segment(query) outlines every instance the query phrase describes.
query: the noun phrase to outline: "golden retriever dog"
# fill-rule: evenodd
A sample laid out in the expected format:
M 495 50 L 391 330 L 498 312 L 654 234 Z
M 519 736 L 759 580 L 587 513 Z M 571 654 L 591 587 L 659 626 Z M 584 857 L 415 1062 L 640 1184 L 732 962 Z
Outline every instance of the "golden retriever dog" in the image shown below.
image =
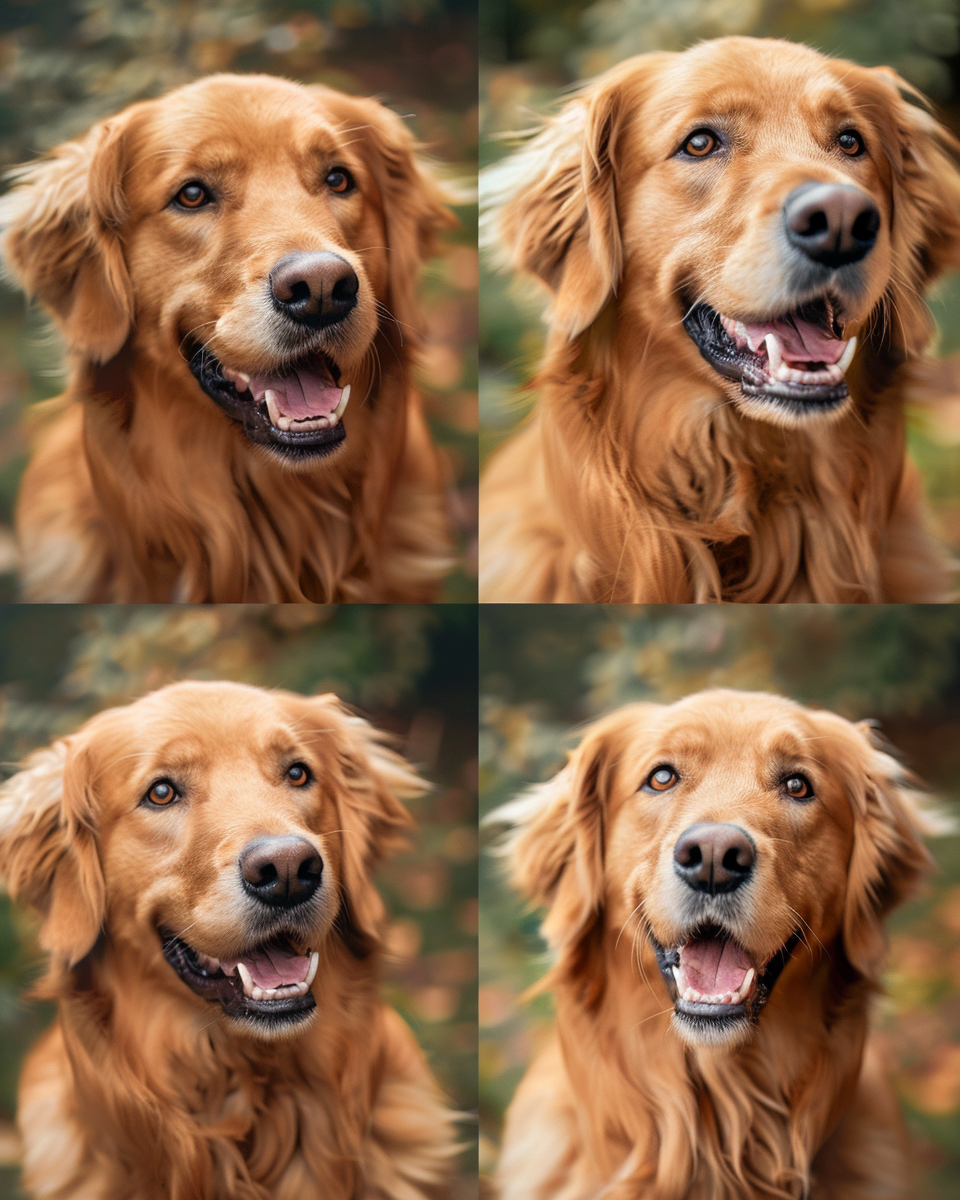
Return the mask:
M 421 1200 L 443 1196 L 453 1145 L 450 1115 L 409 1028 L 377 997 L 378 945 L 384 911 L 370 872 L 412 822 L 399 799 L 425 790 L 419 778 L 365 721 L 350 714 L 332 695 L 309 698 L 234 683 L 175 683 L 130 705 L 102 712 L 76 733 L 39 752 L 0 791 L 0 868 L 10 891 L 42 913 L 41 944 L 50 954 L 49 970 L 35 992 L 58 1002 L 58 1019 L 28 1055 L 20 1083 L 19 1112 L 25 1187 L 31 1196 L 54 1200 Z
M 904 400 L 912 370 L 930 339 L 931 321 L 922 296 L 933 279 L 960 264 L 960 176 L 953 161 L 959 145 L 891 70 L 866 69 L 784 41 L 732 37 L 704 43 L 684 52 L 632 57 L 588 85 L 522 149 L 488 172 L 488 235 L 510 267 L 545 284 L 551 295 L 546 351 L 534 384 L 541 395 L 531 421 L 492 458 L 481 489 L 481 600 L 534 602 L 923 602 L 949 599 L 952 584 L 945 559 L 926 529 L 918 478 L 905 459 Z
M 908 1154 L 895 1099 L 868 1034 L 868 1014 L 884 958 L 883 916 L 907 894 L 930 861 L 919 834 L 931 828 L 896 761 L 877 744 L 868 727 L 767 694 L 712 689 L 666 706 L 642 702 L 621 709 L 590 726 L 564 771 L 491 815 L 514 826 L 505 845 L 515 885 L 548 912 L 542 928 L 556 959 L 545 984 L 556 990 L 556 1037 L 528 1070 L 508 1111 L 499 1176 L 501 1200 L 755 1200 L 774 1197 L 819 1200 L 909 1200 Z
M 438 230 L 455 222 L 401 119 L 377 102 L 264 76 L 217 75 L 130 108 L 18 173 L 19 184 L 0 205 L 7 270 L 56 317 L 70 354 L 70 376 L 61 414 L 40 439 L 19 494 L 17 517 L 25 598 L 45 602 L 433 601 L 451 562 L 442 472 L 410 377 L 417 325 L 416 278 Z

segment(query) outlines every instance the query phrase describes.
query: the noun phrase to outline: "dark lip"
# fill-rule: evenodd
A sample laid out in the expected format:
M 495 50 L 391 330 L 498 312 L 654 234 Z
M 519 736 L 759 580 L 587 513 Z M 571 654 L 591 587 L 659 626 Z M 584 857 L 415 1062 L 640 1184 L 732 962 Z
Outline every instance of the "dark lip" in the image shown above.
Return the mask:
M 266 446 L 282 458 L 295 461 L 326 457 L 334 452 L 345 440 L 346 434 L 342 421 L 332 428 L 297 432 L 280 430 L 271 424 L 264 401 L 257 402 L 247 393 L 239 393 L 234 385 L 222 375 L 222 364 L 203 344 L 188 344 L 187 352 L 190 369 L 205 392 L 227 416 L 240 424 L 246 437 L 254 444 Z M 326 359 L 335 379 L 339 379 L 339 369 L 332 360 Z
M 718 374 L 740 383 L 742 392 L 748 397 L 767 401 L 797 416 L 826 413 L 840 407 L 850 395 L 845 381 L 834 385 L 769 382 L 761 365 L 762 357 L 745 348 L 738 348 L 721 324 L 719 313 L 704 301 L 685 305 L 683 321 L 684 328 L 704 358 Z M 797 310 L 793 315 L 808 315 L 817 308 L 816 302 Z
M 656 954 L 659 969 L 673 1001 L 676 1015 L 695 1024 L 699 1021 L 714 1029 L 721 1028 L 725 1025 L 734 1026 L 744 1021 L 756 1023 L 776 984 L 801 939 L 801 932 L 798 928 L 771 957 L 762 971 L 758 973 L 754 991 L 747 1001 L 736 1005 L 723 1005 L 686 1001 L 679 996 L 671 967 L 679 963 L 680 946 L 664 947 L 648 928 L 647 934 Z M 701 926 L 689 931 L 684 941 L 697 937 L 731 937 L 728 931 L 718 926 Z
M 255 1000 L 245 995 L 239 976 L 227 976 L 221 970 L 212 975 L 201 967 L 194 951 L 188 944 L 168 930 L 161 928 L 157 931 L 161 939 L 164 957 L 180 978 L 198 995 L 211 1002 L 219 1003 L 225 1014 L 237 1018 L 243 1018 L 274 1027 L 303 1020 L 317 1005 L 310 989 L 303 995 L 270 1000 Z

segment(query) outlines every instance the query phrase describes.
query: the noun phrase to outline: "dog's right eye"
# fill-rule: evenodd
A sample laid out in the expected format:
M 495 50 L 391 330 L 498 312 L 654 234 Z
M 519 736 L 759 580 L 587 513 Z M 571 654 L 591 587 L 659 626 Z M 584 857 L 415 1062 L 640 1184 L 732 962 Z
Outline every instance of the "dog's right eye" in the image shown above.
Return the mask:
M 175 203 L 180 207 L 191 210 L 200 208 L 212 203 L 213 198 L 209 191 L 202 185 L 196 182 L 190 182 L 182 187 L 175 197 Z
M 671 766 L 662 765 L 655 769 L 648 777 L 643 786 L 647 789 L 658 792 L 663 792 L 673 787 L 679 780 L 679 776 Z
M 683 153 L 689 156 L 700 158 L 706 157 L 715 151 L 720 145 L 719 139 L 712 131 L 705 129 L 696 131 L 687 138 L 682 149 Z
M 177 789 L 169 780 L 162 779 L 153 783 L 146 793 L 143 799 L 150 803 L 161 807 L 171 805 L 179 796 Z

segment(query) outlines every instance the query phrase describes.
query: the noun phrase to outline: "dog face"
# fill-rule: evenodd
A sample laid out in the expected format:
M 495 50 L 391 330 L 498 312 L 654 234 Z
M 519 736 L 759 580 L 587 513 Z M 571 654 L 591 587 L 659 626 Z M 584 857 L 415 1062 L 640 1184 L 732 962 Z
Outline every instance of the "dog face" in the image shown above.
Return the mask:
M 43 752 L 6 786 L 0 805 L 0 861 L 12 891 L 46 913 L 40 940 L 62 966 L 79 963 L 103 937 L 112 955 L 187 1003 L 216 1005 L 229 1025 L 260 1038 L 291 1034 L 315 1014 L 315 993 L 345 953 L 364 956 L 375 942 L 383 908 L 369 878 L 371 869 L 411 821 L 396 797 L 423 790 L 416 777 L 397 756 L 384 749 L 367 723 L 348 714 L 333 697 L 306 698 L 231 684 L 176 684 L 124 708 L 103 712 L 76 735 Z
M 928 281 L 956 260 L 960 243 L 960 178 L 944 151 L 954 145 L 951 135 L 897 91 L 910 89 L 887 69 L 868 70 L 788 42 L 728 37 L 681 53 L 648 55 L 626 61 L 590 86 L 533 143 L 491 177 L 499 231 L 515 267 L 537 274 L 553 290 L 552 322 L 565 335 L 578 336 L 616 294 L 619 328 L 647 354 L 651 344 L 669 343 L 677 366 L 723 387 L 741 412 L 753 418 L 796 426 L 839 414 L 851 405 L 845 377 L 859 340 L 916 353 L 930 336 L 921 294 Z
M 346 436 L 341 418 L 353 389 L 363 398 L 374 382 L 376 337 L 381 317 L 409 320 L 418 264 L 431 251 L 434 232 L 451 221 L 440 190 L 414 156 L 414 141 L 397 117 L 377 103 L 267 77 L 214 76 L 150 102 L 137 104 L 24 173 L 25 185 L 7 200 L 7 259 L 24 284 L 58 314 L 71 346 L 99 362 L 117 354 L 133 329 L 142 369 L 170 370 L 182 355 L 205 393 L 257 444 L 294 466 L 334 454 Z
M 735 1043 L 750 1038 L 780 977 L 801 945 L 844 958 L 854 972 L 874 979 L 884 954 L 880 920 L 905 894 L 929 860 L 918 835 L 923 823 L 894 760 L 874 747 L 865 728 L 770 695 L 713 690 L 669 706 L 633 705 L 592 726 L 563 773 L 500 813 L 519 827 L 508 845 L 515 880 L 524 891 L 551 907 L 543 929 L 571 972 L 597 971 L 577 950 L 599 924 L 619 943 L 629 944 L 631 927 L 648 958 L 655 959 L 674 1007 L 674 1028 L 691 1045 Z

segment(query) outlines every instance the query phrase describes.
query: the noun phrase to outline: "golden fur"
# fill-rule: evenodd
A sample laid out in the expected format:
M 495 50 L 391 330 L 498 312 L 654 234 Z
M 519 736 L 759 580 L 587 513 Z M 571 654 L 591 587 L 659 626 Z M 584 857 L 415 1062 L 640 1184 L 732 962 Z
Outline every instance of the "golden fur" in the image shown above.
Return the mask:
M 545 983 L 556 991 L 556 1037 L 529 1069 L 508 1111 L 499 1174 L 501 1200 L 749 1200 L 772 1197 L 830 1200 L 904 1200 L 911 1196 L 907 1149 L 895 1099 L 868 1033 L 868 1012 L 885 956 L 882 918 L 909 892 L 930 861 L 919 834 L 929 828 L 897 762 L 880 748 L 868 727 L 767 694 L 716 690 L 696 694 L 670 706 L 634 703 L 590 725 L 568 764 L 556 777 L 494 813 L 490 819 L 514 826 L 505 846 L 513 882 L 526 897 L 548 909 L 543 929 L 556 961 Z M 786 945 L 786 965 L 759 1011 L 725 1032 L 700 1031 L 680 1017 L 680 998 L 668 988 L 653 945 L 674 946 L 708 923 L 719 926 L 763 972 Z M 733 822 L 755 842 L 756 862 L 747 883 L 728 893 L 693 892 L 678 875 L 672 854 L 684 831 L 703 822 Z M 802 771 L 816 796 L 801 803 L 785 793 L 785 779 Z M 680 777 L 666 792 L 652 791 L 651 775 L 666 764 Z
M 960 177 L 954 165 L 957 143 L 924 109 L 902 97 L 910 88 L 887 68 L 866 69 L 789 42 L 727 37 L 682 52 L 630 58 L 588 85 L 523 148 L 486 172 L 487 229 L 505 264 L 545 285 L 551 294 L 546 350 L 533 384 L 539 395 L 533 417 L 491 460 L 481 484 L 481 600 L 534 602 L 925 602 L 949 599 L 948 564 L 926 529 L 919 480 L 905 457 L 903 402 L 911 370 L 929 341 L 931 326 L 922 296 L 933 279 L 960 264 Z M 681 321 L 697 299 L 736 319 L 769 318 L 796 302 L 780 209 L 792 189 L 807 181 L 855 185 L 877 202 L 883 224 L 854 289 L 843 296 L 843 319 L 860 344 L 846 377 L 852 399 L 831 413 L 810 410 L 801 417 L 754 401 L 705 361 Z M 721 123 L 730 133 L 731 152 L 714 162 L 679 162 L 677 147 L 699 126 Z M 849 159 L 837 147 L 838 130 L 852 120 L 865 137 L 866 154 Z
M 442 473 L 410 375 L 419 322 L 415 293 L 419 265 L 434 249 L 435 232 L 453 223 L 444 194 L 416 153 L 416 144 L 400 119 L 378 102 L 267 77 L 220 75 L 131 107 L 18 173 L 19 184 L 1 204 L 5 258 L 12 275 L 55 316 L 70 352 L 70 378 L 56 421 L 43 432 L 23 482 L 16 512 L 25 599 L 50 602 L 433 601 L 451 562 Z M 235 369 L 251 374 L 281 369 L 302 352 L 332 351 L 353 392 L 342 422 L 348 438 L 326 457 L 293 466 L 256 444 L 205 394 L 188 366 L 190 339 Z M 283 329 L 269 305 L 268 273 L 291 252 L 337 252 L 360 278 L 356 310 L 332 330 Z M 216 187 L 218 202 L 205 211 L 177 212 L 172 199 L 190 178 Z M 358 185 L 350 196 L 332 195 L 322 181 L 332 167 L 347 167 Z
M 31 1196 L 54 1200 L 430 1200 L 444 1196 L 453 1146 L 450 1115 L 409 1029 L 377 996 L 379 933 L 385 913 L 370 872 L 412 823 L 399 798 L 423 791 L 422 781 L 370 726 L 330 696 L 310 698 L 227 683 L 181 683 L 95 717 L 76 733 L 39 752 L 0 790 L 0 868 L 11 893 L 43 913 L 40 941 L 51 957 L 38 993 L 58 1001 L 58 1019 L 28 1055 L 21 1079 L 18 1120 L 24 1147 L 24 1184 Z M 233 1015 L 191 989 L 165 958 L 159 929 L 171 930 L 204 954 L 217 957 L 246 952 L 264 937 L 263 908 L 247 901 L 239 882 L 238 855 L 251 838 L 282 835 L 310 838 L 323 856 L 323 874 L 316 898 L 275 918 L 320 956 L 311 990 L 317 1004 L 300 1022 L 267 1027 Z M 159 777 L 172 780 L 183 795 L 164 809 L 149 806 L 145 794 Z M 293 761 L 309 767 L 310 782 L 297 789 L 284 773 Z

